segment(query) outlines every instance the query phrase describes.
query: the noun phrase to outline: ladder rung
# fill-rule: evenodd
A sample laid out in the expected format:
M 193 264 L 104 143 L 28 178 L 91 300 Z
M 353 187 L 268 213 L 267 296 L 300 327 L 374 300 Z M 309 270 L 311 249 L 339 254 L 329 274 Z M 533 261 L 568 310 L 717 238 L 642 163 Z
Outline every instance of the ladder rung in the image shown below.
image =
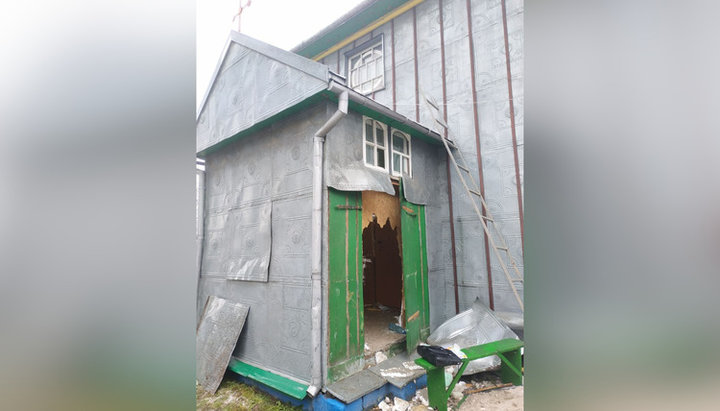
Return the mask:
M 482 218 L 488 221 L 494 222 L 494 219 L 491 218 L 487 216 L 483 215 L 481 215 Z
M 465 165 L 457 164 L 458 167 L 466 172 L 470 173 L 470 169 L 464 166 Z
M 450 128 L 449 127 L 446 122 L 442 119 L 438 118 L 435 118 L 435 121 L 444 128 L 446 129 Z
M 495 248 L 506 251 L 509 251 L 508 247 L 498 246 L 495 247 Z
M 470 189 L 468 189 L 470 193 L 477 195 L 478 197 L 482 197 L 482 194 L 480 192 Z

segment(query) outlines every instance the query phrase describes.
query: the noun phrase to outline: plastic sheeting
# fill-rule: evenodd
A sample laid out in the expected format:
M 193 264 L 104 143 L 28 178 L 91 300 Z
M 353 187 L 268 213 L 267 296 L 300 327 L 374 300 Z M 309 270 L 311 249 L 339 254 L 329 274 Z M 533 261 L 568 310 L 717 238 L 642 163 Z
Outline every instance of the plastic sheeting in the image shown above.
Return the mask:
M 204 314 L 197 331 L 196 356 L 196 373 L 198 381 L 207 392 L 214 393 L 220 384 L 231 357 L 232 352 L 245 323 L 249 309 L 246 305 L 229 301 L 215 296 L 209 296 Z
M 445 347 L 456 344 L 463 348 L 469 347 L 508 338 L 518 339 L 518 337 L 503 321 L 499 319 L 477 298 L 470 309 L 462 312 L 451 318 L 439 326 L 427 339 L 428 344 L 437 345 Z M 468 375 L 492 369 L 501 365 L 501 361 L 496 355 L 471 361 L 462 375 Z

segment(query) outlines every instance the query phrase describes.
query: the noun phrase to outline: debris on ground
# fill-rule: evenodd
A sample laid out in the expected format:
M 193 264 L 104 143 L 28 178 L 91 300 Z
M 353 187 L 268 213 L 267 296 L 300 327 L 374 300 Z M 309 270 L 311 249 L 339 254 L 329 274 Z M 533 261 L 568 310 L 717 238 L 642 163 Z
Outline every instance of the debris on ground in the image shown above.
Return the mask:
M 465 411 L 479 410 L 488 411 L 523 411 L 523 387 L 503 384 L 497 372 L 482 372 L 469 376 L 465 376 L 456 384 L 448 401 L 448 410 Z M 434 409 L 429 407 L 427 387 L 417 391 L 412 399 L 408 401 L 397 398 L 386 397 L 372 410 L 391 411 L 429 411 Z
M 477 298 L 470 309 L 462 312 L 442 323 L 427 339 L 428 344 L 448 348 L 452 347 L 453 351 L 459 351 L 459 347 L 470 347 L 507 338 L 519 339 L 517 335 L 485 305 Z M 499 368 L 501 362 L 497 355 L 470 361 L 463 374 L 465 376 L 485 371 L 493 370 Z

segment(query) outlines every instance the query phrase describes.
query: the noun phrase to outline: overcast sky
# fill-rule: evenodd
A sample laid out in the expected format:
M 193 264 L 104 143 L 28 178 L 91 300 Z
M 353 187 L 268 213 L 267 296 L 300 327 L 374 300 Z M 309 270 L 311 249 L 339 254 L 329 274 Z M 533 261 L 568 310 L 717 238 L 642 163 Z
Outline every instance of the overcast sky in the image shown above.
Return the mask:
M 284 49 L 290 49 L 312 36 L 364 0 L 251 0 L 251 5 L 242 12 L 241 32 L 268 43 Z M 197 0 L 197 24 L 196 28 L 197 48 L 197 102 L 198 106 L 203 97 L 226 41 L 230 30 L 237 30 L 237 20 L 232 19 L 237 15 L 240 2 L 245 5 L 249 0 Z

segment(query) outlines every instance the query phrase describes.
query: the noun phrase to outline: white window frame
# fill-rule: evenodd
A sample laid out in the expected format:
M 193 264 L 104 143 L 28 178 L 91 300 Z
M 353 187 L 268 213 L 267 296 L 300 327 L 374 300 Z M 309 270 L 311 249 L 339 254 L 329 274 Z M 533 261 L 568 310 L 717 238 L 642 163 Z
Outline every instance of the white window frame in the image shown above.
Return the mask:
M 402 177 L 402 170 L 396 170 L 394 168 L 394 155 L 397 154 L 401 157 L 401 169 L 402 169 L 402 159 L 405 158 L 408 160 L 408 172 L 405 174 L 412 178 L 412 158 L 411 137 L 406 133 L 396 129 L 392 128 L 390 130 L 390 160 L 389 165 L 391 172 L 392 176 L 398 176 Z M 407 149 L 407 153 L 403 153 L 398 151 L 396 153 L 394 146 L 394 134 L 396 133 L 400 134 L 404 140 L 406 144 Z
M 389 145 L 390 141 L 388 137 L 388 127 L 383 123 L 369 117 L 363 116 L 362 128 L 363 156 L 363 163 L 368 167 L 389 172 L 390 166 L 388 161 L 391 148 Z M 383 130 L 385 145 L 381 147 L 377 142 L 377 128 L 378 124 Z M 384 163 L 385 167 L 378 166 L 377 157 L 377 148 L 383 148 Z M 367 141 L 366 131 L 367 131 L 366 125 L 368 121 L 372 123 L 372 128 L 373 132 L 372 141 Z M 373 150 L 373 161 L 370 165 L 367 160 L 367 146 L 371 146 Z
M 360 51 L 349 56 L 347 60 L 347 71 L 350 88 L 362 94 L 366 95 L 384 88 L 384 76 L 385 72 L 384 61 L 384 42 L 381 35 L 380 38 L 372 42 L 369 46 L 365 47 Z M 358 78 L 362 72 L 363 67 L 368 73 L 372 69 L 373 77 L 370 77 L 367 73 L 367 78 L 360 82 Z M 353 59 L 359 58 L 358 63 L 367 58 L 369 61 L 364 64 L 353 67 Z M 376 62 L 379 60 L 380 66 L 380 72 L 376 73 Z M 379 46 L 379 57 L 373 55 Z M 363 86 L 370 85 L 367 89 Z

